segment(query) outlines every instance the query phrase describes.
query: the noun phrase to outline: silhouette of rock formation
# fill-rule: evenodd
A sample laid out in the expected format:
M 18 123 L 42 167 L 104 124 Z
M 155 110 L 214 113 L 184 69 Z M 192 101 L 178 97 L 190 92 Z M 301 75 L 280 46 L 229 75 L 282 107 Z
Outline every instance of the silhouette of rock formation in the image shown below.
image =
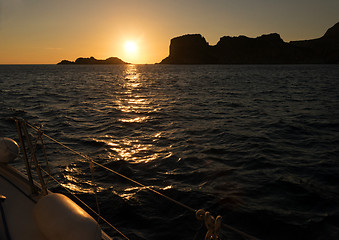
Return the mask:
M 62 61 L 58 63 L 59 65 L 70 64 L 129 64 L 116 57 L 111 57 L 105 60 L 98 60 L 93 57 L 89 57 L 91 58 L 77 58 L 75 62 L 70 61 L 66 60 L 62 60 Z
M 332 27 L 327 30 L 325 34 L 321 38 L 309 40 L 297 41 L 291 41 L 290 44 L 300 48 L 312 56 L 307 60 L 312 63 L 339 63 L 339 22 Z
M 288 64 L 311 63 L 339 63 L 339 22 L 327 31 L 323 37 L 317 39 L 300 41 L 284 42 L 281 38 L 279 34 L 275 33 L 260 36 L 256 38 L 250 38 L 245 36 L 231 37 L 227 36 L 220 38 L 219 42 L 214 46 L 209 45 L 205 38 L 199 34 L 191 34 L 178 37 L 172 39 L 170 45 L 170 52 L 169 56 L 161 61 L 162 64 Z
M 192 64 L 207 63 L 210 58 L 209 54 L 210 50 L 210 46 L 206 41 L 204 37 L 199 34 L 193 34 L 191 35 L 185 35 L 180 37 L 172 38 L 170 46 L 170 56 L 163 60 L 161 63 L 169 63 L 188 64 Z

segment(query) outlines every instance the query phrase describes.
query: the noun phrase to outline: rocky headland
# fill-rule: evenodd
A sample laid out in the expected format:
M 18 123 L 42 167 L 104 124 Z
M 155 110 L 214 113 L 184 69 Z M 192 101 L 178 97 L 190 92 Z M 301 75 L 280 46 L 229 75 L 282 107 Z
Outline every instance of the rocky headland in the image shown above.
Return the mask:
M 171 39 L 169 56 L 162 60 L 160 64 L 335 64 L 339 64 L 339 22 L 327 30 L 324 36 L 316 39 L 299 41 L 284 42 L 278 33 L 273 33 L 260 36 L 256 38 L 250 38 L 245 36 L 231 37 L 227 36 L 221 37 L 217 45 L 211 46 L 201 34 L 189 34 Z
M 112 57 L 108 58 L 105 60 L 100 60 L 96 59 L 93 57 L 88 58 L 84 58 L 80 57 L 81 58 L 77 58 L 73 63 L 73 61 L 63 60 L 57 64 L 59 65 L 76 64 L 82 64 L 80 65 L 89 64 L 128 64 L 128 63 L 123 61 L 120 59 L 116 57 Z

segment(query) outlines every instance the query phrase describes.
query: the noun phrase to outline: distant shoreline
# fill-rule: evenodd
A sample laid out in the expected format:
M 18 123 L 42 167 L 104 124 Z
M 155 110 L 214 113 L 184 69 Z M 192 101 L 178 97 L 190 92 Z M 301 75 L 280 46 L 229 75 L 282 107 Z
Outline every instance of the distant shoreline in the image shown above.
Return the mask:
M 112 57 L 108 58 L 105 60 L 99 60 L 94 58 L 94 57 L 87 58 L 79 57 L 81 58 L 77 58 L 74 62 L 72 61 L 67 60 L 63 60 L 60 62 L 56 64 L 59 65 L 93 65 L 91 64 L 98 65 L 108 65 L 125 64 L 130 64 L 116 57 Z
M 171 39 L 169 56 L 162 60 L 159 64 L 252 64 L 339 64 L 339 21 L 333 27 L 329 28 L 323 36 L 316 39 L 287 42 L 283 41 L 279 34 L 275 33 L 267 34 L 254 38 L 244 36 L 232 37 L 227 36 L 221 37 L 218 43 L 214 46 L 210 45 L 201 34 L 189 34 L 177 37 Z
M 151 65 L 160 66 L 168 65 L 169 66 L 174 65 L 180 66 L 184 65 L 193 66 L 225 66 L 263 66 L 268 65 L 266 66 L 275 65 L 288 66 L 288 65 L 292 66 L 296 65 L 297 66 L 303 65 L 307 66 L 312 65 L 323 65 L 325 66 L 338 65 L 339 63 L 281 63 L 277 64 L 273 63 L 264 63 L 266 64 L 258 63 L 250 64 L 234 63 L 228 64 L 230 63 L 219 63 L 215 64 L 203 63 L 204 64 L 196 63 L 183 64 L 159 63 L 138 63 L 116 64 L 66 64 L 44 63 L 15 63 L 11 64 L 1 63 L 0 65 L 1 67 L 20 66 L 24 67 L 25 66 L 57 66 L 61 65 L 78 66 L 92 65 L 93 66 L 112 66 L 117 65 L 115 66 L 134 65 L 139 65 L 141 66 L 146 65 L 153 66 Z

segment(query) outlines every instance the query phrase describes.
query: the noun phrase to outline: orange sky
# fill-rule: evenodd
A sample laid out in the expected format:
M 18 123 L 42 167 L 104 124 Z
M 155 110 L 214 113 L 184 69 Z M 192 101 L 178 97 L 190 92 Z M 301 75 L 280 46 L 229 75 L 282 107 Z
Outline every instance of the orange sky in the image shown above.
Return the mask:
M 245 35 L 251 37 L 273 32 L 278 32 L 285 41 L 316 38 L 322 36 L 328 28 L 338 22 L 339 0 L 283 0 L 244 0 L 240 1 L 232 0 L 132 0 L 60 0 L 56 1 L 38 0 L 0 0 L 0 64 L 54 64 L 64 59 L 73 61 L 78 57 L 88 57 L 93 56 L 98 59 L 105 59 L 109 57 L 118 57 L 125 61 L 133 63 L 154 63 L 159 62 L 168 55 L 169 43 L 171 38 L 189 33 L 201 33 L 211 45 L 216 44 L 220 37 L 227 35 L 232 36 Z M 124 49 L 125 41 L 134 41 L 138 47 L 136 52 L 130 53 Z

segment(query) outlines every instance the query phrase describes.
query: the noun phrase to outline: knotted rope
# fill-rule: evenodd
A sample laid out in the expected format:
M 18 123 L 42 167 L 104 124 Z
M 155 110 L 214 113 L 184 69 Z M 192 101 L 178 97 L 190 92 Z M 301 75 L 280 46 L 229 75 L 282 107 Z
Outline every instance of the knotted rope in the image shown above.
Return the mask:
M 207 232 L 204 239 L 207 240 L 215 240 L 219 239 L 220 230 L 222 219 L 222 218 L 219 214 L 215 219 L 209 212 L 202 209 L 201 209 L 196 212 L 196 218 L 200 221 L 204 221 L 205 225 L 207 229 Z

